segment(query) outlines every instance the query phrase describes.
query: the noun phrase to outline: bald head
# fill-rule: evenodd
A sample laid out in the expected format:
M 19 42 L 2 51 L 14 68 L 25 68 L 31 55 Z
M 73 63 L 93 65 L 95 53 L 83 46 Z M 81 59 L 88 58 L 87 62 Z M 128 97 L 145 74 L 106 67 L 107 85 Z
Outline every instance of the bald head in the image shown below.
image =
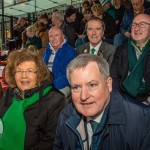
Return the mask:
M 132 23 L 131 30 L 131 36 L 134 41 L 140 46 L 141 44 L 142 48 L 150 38 L 150 15 L 142 14 L 138 14 L 140 15 L 137 15 L 134 19 Z
M 63 32 L 60 28 L 55 26 L 56 27 L 52 27 L 49 31 L 49 41 L 51 45 L 54 49 L 56 51 L 61 47 L 64 40 L 64 36 Z

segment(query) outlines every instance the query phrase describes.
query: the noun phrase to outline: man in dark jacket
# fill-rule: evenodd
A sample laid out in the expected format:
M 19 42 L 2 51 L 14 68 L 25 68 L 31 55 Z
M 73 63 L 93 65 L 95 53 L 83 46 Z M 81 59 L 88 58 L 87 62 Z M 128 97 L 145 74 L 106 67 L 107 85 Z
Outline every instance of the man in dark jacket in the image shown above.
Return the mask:
M 144 103 L 149 104 L 150 102 L 150 75 L 149 77 L 150 71 L 150 16 L 145 14 L 139 14 L 139 15 L 135 17 L 131 26 L 131 37 L 133 37 L 128 40 L 128 43 L 118 47 L 112 63 L 110 74 L 113 79 L 113 86 L 118 89 L 121 93 L 125 93 L 129 96 L 133 97 L 137 100 Z
M 61 112 L 55 138 L 54 146 L 54 150 L 116 150 L 150 150 L 150 111 L 147 106 L 141 106 L 132 102 L 132 99 L 124 97 L 114 90 L 112 93 L 112 79 L 109 75 L 109 66 L 107 62 L 102 58 L 96 55 L 86 54 L 82 54 L 77 57 L 68 65 L 67 70 L 67 77 L 70 82 L 71 86 L 72 97 L 73 103 L 68 104 Z
M 146 8 L 143 3 L 144 3 L 144 0 L 131 0 L 132 8 L 125 12 L 123 18 L 123 19 L 120 25 L 120 33 L 117 33 L 114 38 L 114 46 L 117 47 L 123 44 L 128 41 L 128 40 L 131 36 L 131 24 L 134 18 L 139 14 L 144 14 L 142 13 L 150 15 L 150 8 Z
M 72 25 L 71 25 L 64 20 L 64 15 L 62 11 L 54 11 L 52 14 L 52 20 L 51 18 L 53 26 L 59 27 L 63 30 L 64 34 L 67 38 L 68 40 L 68 44 L 69 44 L 74 47 L 75 47 L 75 31 Z

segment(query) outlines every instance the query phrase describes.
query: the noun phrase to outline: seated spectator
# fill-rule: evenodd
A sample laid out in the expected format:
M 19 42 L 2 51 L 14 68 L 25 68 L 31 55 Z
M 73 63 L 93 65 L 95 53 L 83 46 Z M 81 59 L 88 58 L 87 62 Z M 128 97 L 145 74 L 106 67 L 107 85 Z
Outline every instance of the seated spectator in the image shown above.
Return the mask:
M 53 26 L 54 26 L 58 27 L 62 29 L 65 36 L 67 37 L 68 43 L 69 44 L 74 47 L 75 45 L 75 31 L 72 25 L 68 23 L 64 20 L 64 13 L 61 11 L 54 11 L 52 14 L 52 18 L 51 18 Z
M 77 34 L 78 37 L 75 43 L 75 48 L 76 48 L 80 45 L 85 43 L 88 42 L 88 39 L 86 35 L 86 24 L 88 20 L 92 17 L 92 13 L 91 9 L 86 9 L 83 13 L 84 17 L 81 22 L 80 24 L 79 33 L 80 34 Z
M 103 20 L 105 24 L 104 39 L 105 41 L 111 44 L 113 44 L 114 36 L 116 33 L 116 25 L 115 21 L 109 14 L 105 13 L 103 7 L 99 4 L 95 5 L 94 4 L 91 8 L 92 11 L 94 16 L 99 18 Z
M 14 48 L 19 49 L 20 49 L 22 45 L 22 34 L 26 29 L 26 28 L 28 25 L 27 21 L 24 19 L 26 18 L 20 17 L 17 22 L 18 23 L 14 25 L 13 28 L 13 37 L 17 40 L 15 44 L 17 46 Z
M 72 47 L 75 47 L 75 42 L 77 38 L 76 33 L 76 26 L 75 28 L 74 24 L 76 20 L 76 15 L 77 17 L 76 9 L 72 6 L 70 6 L 66 9 L 65 14 L 65 20 L 67 23 L 68 25 L 69 23 L 70 27 L 71 25 L 74 31 L 74 37 L 75 41 L 74 42 L 74 46 Z M 82 19 L 78 22 L 80 23 L 80 22 Z
M 81 13 L 80 14 L 79 9 L 75 9 L 76 11 L 76 17 L 74 22 L 73 23 L 73 27 L 75 31 L 76 34 L 80 34 L 79 33 L 80 24 L 83 18 L 83 13 Z M 75 38 L 78 38 L 76 35 Z
M 114 7 L 112 6 L 110 0 L 101 0 L 100 2 L 103 8 L 105 13 L 107 13 L 111 16 L 112 16 L 115 21 L 116 19 L 116 15 Z
M 26 33 L 27 37 L 25 48 L 26 46 L 28 49 L 29 45 L 31 48 L 32 46 L 36 48 L 35 49 L 39 50 L 40 49 L 42 48 L 42 43 L 41 38 L 36 36 L 36 31 L 35 26 L 32 25 L 30 26 L 26 29 Z
M 86 35 L 86 24 L 88 20 L 92 17 L 92 12 L 90 8 L 89 9 L 85 9 L 83 13 L 84 18 L 82 20 L 80 23 L 80 26 L 78 36 L 80 39 L 81 35 Z
M 128 43 L 126 43 L 118 47 L 112 63 L 111 70 L 110 72 L 113 79 L 113 86 L 117 89 L 122 93 L 131 97 L 134 97 L 135 100 L 148 104 L 150 104 L 150 52 L 150 15 L 142 14 L 138 14 L 134 19 L 131 25 L 131 37 L 128 41 Z
M 130 29 L 131 31 L 131 25 L 134 18 L 135 17 L 139 14 L 145 13 L 143 14 L 149 14 L 150 16 L 150 8 L 144 8 L 143 1 L 144 0 L 131 0 L 132 7 L 133 8 L 129 10 L 124 13 L 123 19 L 120 25 L 120 33 L 116 34 L 114 38 L 114 46 L 117 47 L 128 41 L 128 40 L 131 36 Z
M 58 118 L 59 113 L 64 106 L 64 95 L 52 86 L 52 82 L 53 78 L 50 72 L 44 64 L 41 55 L 36 51 L 32 52 L 28 50 L 23 50 L 21 51 L 14 51 L 9 54 L 5 72 L 6 80 L 9 86 L 8 90 L 6 92 L 6 96 L 3 97 L 0 106 L 0 119 L 1 117 L 0 126 L 1 131 L 0 142 L 0 150 L 20 150 L 43 149 L 53 149 L 53 145 Z
M 120 25 L 122 21 L 125 10 L 125 8 L 123 4 L 122 5 L 121 0 L 113 0 L 113 5 L 115 10 L 116 16 L 116 22 L 115 20 L 116 24 L 116 32 L 118 33 L 120 29 Z
M 43 22 L 46 26 L 47 29 L 49 30 L 52 26 L 52 25 L 49 19 L 47 14 L 45 14 L 47 13 L 43 14 L 39 16 L 37 21 L 39 22 Z
M 61 112 L 59 118 L 55 139 L 54 146 L 54 150 L 150 150 L 150 110 L 146 107 L 133 103 L 131 98 L 124 97 L 116 91 L 112 90 L 112 79 L 109 74 L 109 66 L 105 60 L 98 56 L 89 54 L 82 54 L 77 57 L 71 61 L 67 68 L 67 77 L 69 81 L 71 86 L 71 90 L 72 100 Z
M 82 3 L 82 14 L 86 9 L 90 9 L 91 6 L 89 1 L 88 0 L 84 0 Z
M 89 40 L 90 41 L 84 44 L 83 44 L 76 48 L 77 54 L 77 55 L 81 54 L 86 53 L 94 54 L 105 58 L 107 62 L 111 65 L 116 49 L 114 46 L 102 40 L 103 38 L 105 28 L 105 24 L 104 23 L 100 18 L 96 17 L 92 17 L 87 23 L 87 35 Z
M 47 29 L 45 24 L 42 22 L 38 22 L 35 24 L 36 32 L 36 36 L 41 38 L 42 43 L 42 47 L 39 51 L 42 55 L 44 51 L 46 48 L 46 43 L 49 42 L 49 38 L 48 33 L 49 30 Z
M 76 52 L 74 48 L 68 44 L 63 33 L 61 29 L 57 27 L 52 27 L 49 31 L 49 43 L 47 43 L 47 47 L 43 55 L 43 59 L 44 63 L 48 66 L 49 70 L 52 71 L 52 72 L 54 76 L 54 80 L 53 85 L 54 83 L 55 88 L 59 89 L 67 98 L 70 94 L 70 90 L 69 83 L 66 76 L 66 68 L 69 62 L 76 57 Z

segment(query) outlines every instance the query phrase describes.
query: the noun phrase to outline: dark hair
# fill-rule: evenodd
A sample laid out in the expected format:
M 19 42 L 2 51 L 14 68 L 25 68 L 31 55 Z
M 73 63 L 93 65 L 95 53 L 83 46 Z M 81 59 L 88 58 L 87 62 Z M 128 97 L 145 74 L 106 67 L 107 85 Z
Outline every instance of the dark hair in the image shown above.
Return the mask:
M 15 51 L 10 53 L 8 57 L 7 62 L 5 73 L 6 82 L 7 82 L 10 87 L 17 87 L 15 79 L 15 71 L 17 66 L 24 62 L 29 61 L 35 62 L 37 69 L 37 85 L 40 85 L 41 82 L 45 80 L 50 80 L 50 72 L 46 65 L 44 63 L 41 56 L 38 52 L 37 50 L 33 51 L 31 51 L 28 49 L 24 49 L 20 51 Z

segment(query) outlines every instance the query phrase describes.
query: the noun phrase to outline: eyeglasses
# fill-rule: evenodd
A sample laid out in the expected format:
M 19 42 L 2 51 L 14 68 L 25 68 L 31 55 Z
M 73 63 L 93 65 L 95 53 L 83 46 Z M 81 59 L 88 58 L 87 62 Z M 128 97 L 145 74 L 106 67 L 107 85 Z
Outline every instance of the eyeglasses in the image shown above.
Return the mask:
M 21 71 L 23 70 L 17 70 L 16 69 L 15 74 L 19 76 L 22 75 L 24 74 L 22 73 L 24 73 L 29 76 L 30 76 L 37 73 L 37 71 L 31 70 Z
M 131 26 L 132 29 L 136 28 L 137 26 L 141 28 L 144 28 L 148 25 L 150 25 L 150 23 L 145 22 L 142 22 L 138 23 L 132 23 Z

